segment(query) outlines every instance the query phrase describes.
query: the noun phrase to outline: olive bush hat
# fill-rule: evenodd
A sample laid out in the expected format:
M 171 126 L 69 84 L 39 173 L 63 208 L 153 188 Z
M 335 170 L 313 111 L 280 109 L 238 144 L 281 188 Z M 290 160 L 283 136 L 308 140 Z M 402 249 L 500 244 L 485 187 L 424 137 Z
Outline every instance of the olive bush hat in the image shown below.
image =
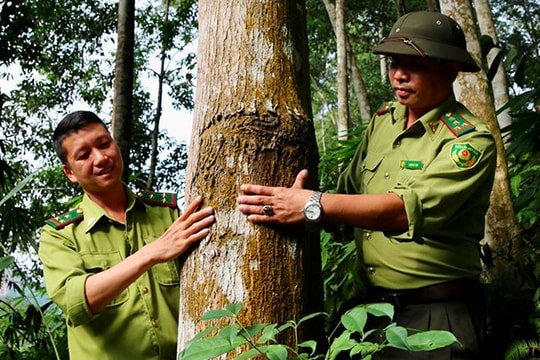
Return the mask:
M 458 23 L 449 17 L 438 12 L 426 11 L 418 11 L 406 14 L 399 18 L 393 26 L 388 37 L 383 38 L 378 45 L 374 47 L 373 53 L 389 55 L 396 54 L 439 59 L 451 61 L 461 64 L 461 71 L 468 72 L 475 72 L 481 70 L 467 50 L 465 37 L 461 28 Z

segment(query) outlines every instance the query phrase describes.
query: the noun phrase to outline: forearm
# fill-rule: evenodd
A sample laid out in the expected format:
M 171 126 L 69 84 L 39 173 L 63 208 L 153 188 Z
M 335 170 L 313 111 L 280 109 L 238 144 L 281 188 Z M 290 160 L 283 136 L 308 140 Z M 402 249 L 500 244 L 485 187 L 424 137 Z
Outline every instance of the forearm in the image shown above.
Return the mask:
M 155 263 L 147 254 L 144 248 L 128 257 L 120 263 L 106 270 L 93 275 L 87 278 L 85 285 L 85 296 L 90 311 L 94 314 L 101 312 L 107 305 L 131 284 L 139 278 L 144 273 L 150 269 Z
M 381 194 L 361 194 L 357 195 L 324 193 L 321 200 L 323 209 L 322 222 L 341 224 L 376 231 L 405 231 L 408 227 L 408 221 L 403 201 L 400 197 L 393 193 Z

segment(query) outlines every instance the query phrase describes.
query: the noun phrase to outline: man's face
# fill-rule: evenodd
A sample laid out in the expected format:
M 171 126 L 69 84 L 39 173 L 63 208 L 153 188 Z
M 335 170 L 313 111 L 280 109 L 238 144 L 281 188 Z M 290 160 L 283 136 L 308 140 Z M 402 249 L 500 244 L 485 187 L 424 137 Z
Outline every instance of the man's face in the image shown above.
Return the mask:
M 428 59 L 419 57 L 402 55 L 392 55 L 391 62 L 390 71 L 389 75 L 392 87 L 396 95 L 398 101 L 402 104 L 412 109 L 422 111 L 428 111 L 446 99 L 450 93 L 454 79 L 459 69 L 458 65 L 432 59 Z
M 65 149 L 67 153 L 66 159 L 68 164 L 63 166 L 63 171 L 70 181 L 80 184 L 85 191 L 93 194 L 102 193 L 116 188 L 122 184 L 121 179 L 123 168 L 122 158 L 119 149 L 110 134 L 105 127 L 100 124 L 93 123 L 85 126 L 75 133 L 69 135 L 62 141 L 62 145 Z

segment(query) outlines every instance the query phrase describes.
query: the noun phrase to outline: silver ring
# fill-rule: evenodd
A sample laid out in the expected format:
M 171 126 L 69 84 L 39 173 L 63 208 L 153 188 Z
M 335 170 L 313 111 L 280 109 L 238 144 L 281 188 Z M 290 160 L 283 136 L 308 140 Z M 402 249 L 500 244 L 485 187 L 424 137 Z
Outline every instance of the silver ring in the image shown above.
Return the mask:
M 270 216 L 274 215 L 274 212 L 272 207 L 268 205 L 264 205 L 262 208 L 262 214 L 265 215 Z

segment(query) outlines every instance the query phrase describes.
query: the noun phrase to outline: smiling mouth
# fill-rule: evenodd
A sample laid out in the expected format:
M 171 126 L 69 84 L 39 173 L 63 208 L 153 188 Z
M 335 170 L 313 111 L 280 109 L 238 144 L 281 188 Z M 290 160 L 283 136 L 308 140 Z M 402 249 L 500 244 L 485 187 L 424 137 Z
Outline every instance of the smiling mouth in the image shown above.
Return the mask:
M 106 175 L 112 172 L 113 171 L 113 167 L 111 166 L 108 167 L 96 173 L 97 177 L 98 176 Z

